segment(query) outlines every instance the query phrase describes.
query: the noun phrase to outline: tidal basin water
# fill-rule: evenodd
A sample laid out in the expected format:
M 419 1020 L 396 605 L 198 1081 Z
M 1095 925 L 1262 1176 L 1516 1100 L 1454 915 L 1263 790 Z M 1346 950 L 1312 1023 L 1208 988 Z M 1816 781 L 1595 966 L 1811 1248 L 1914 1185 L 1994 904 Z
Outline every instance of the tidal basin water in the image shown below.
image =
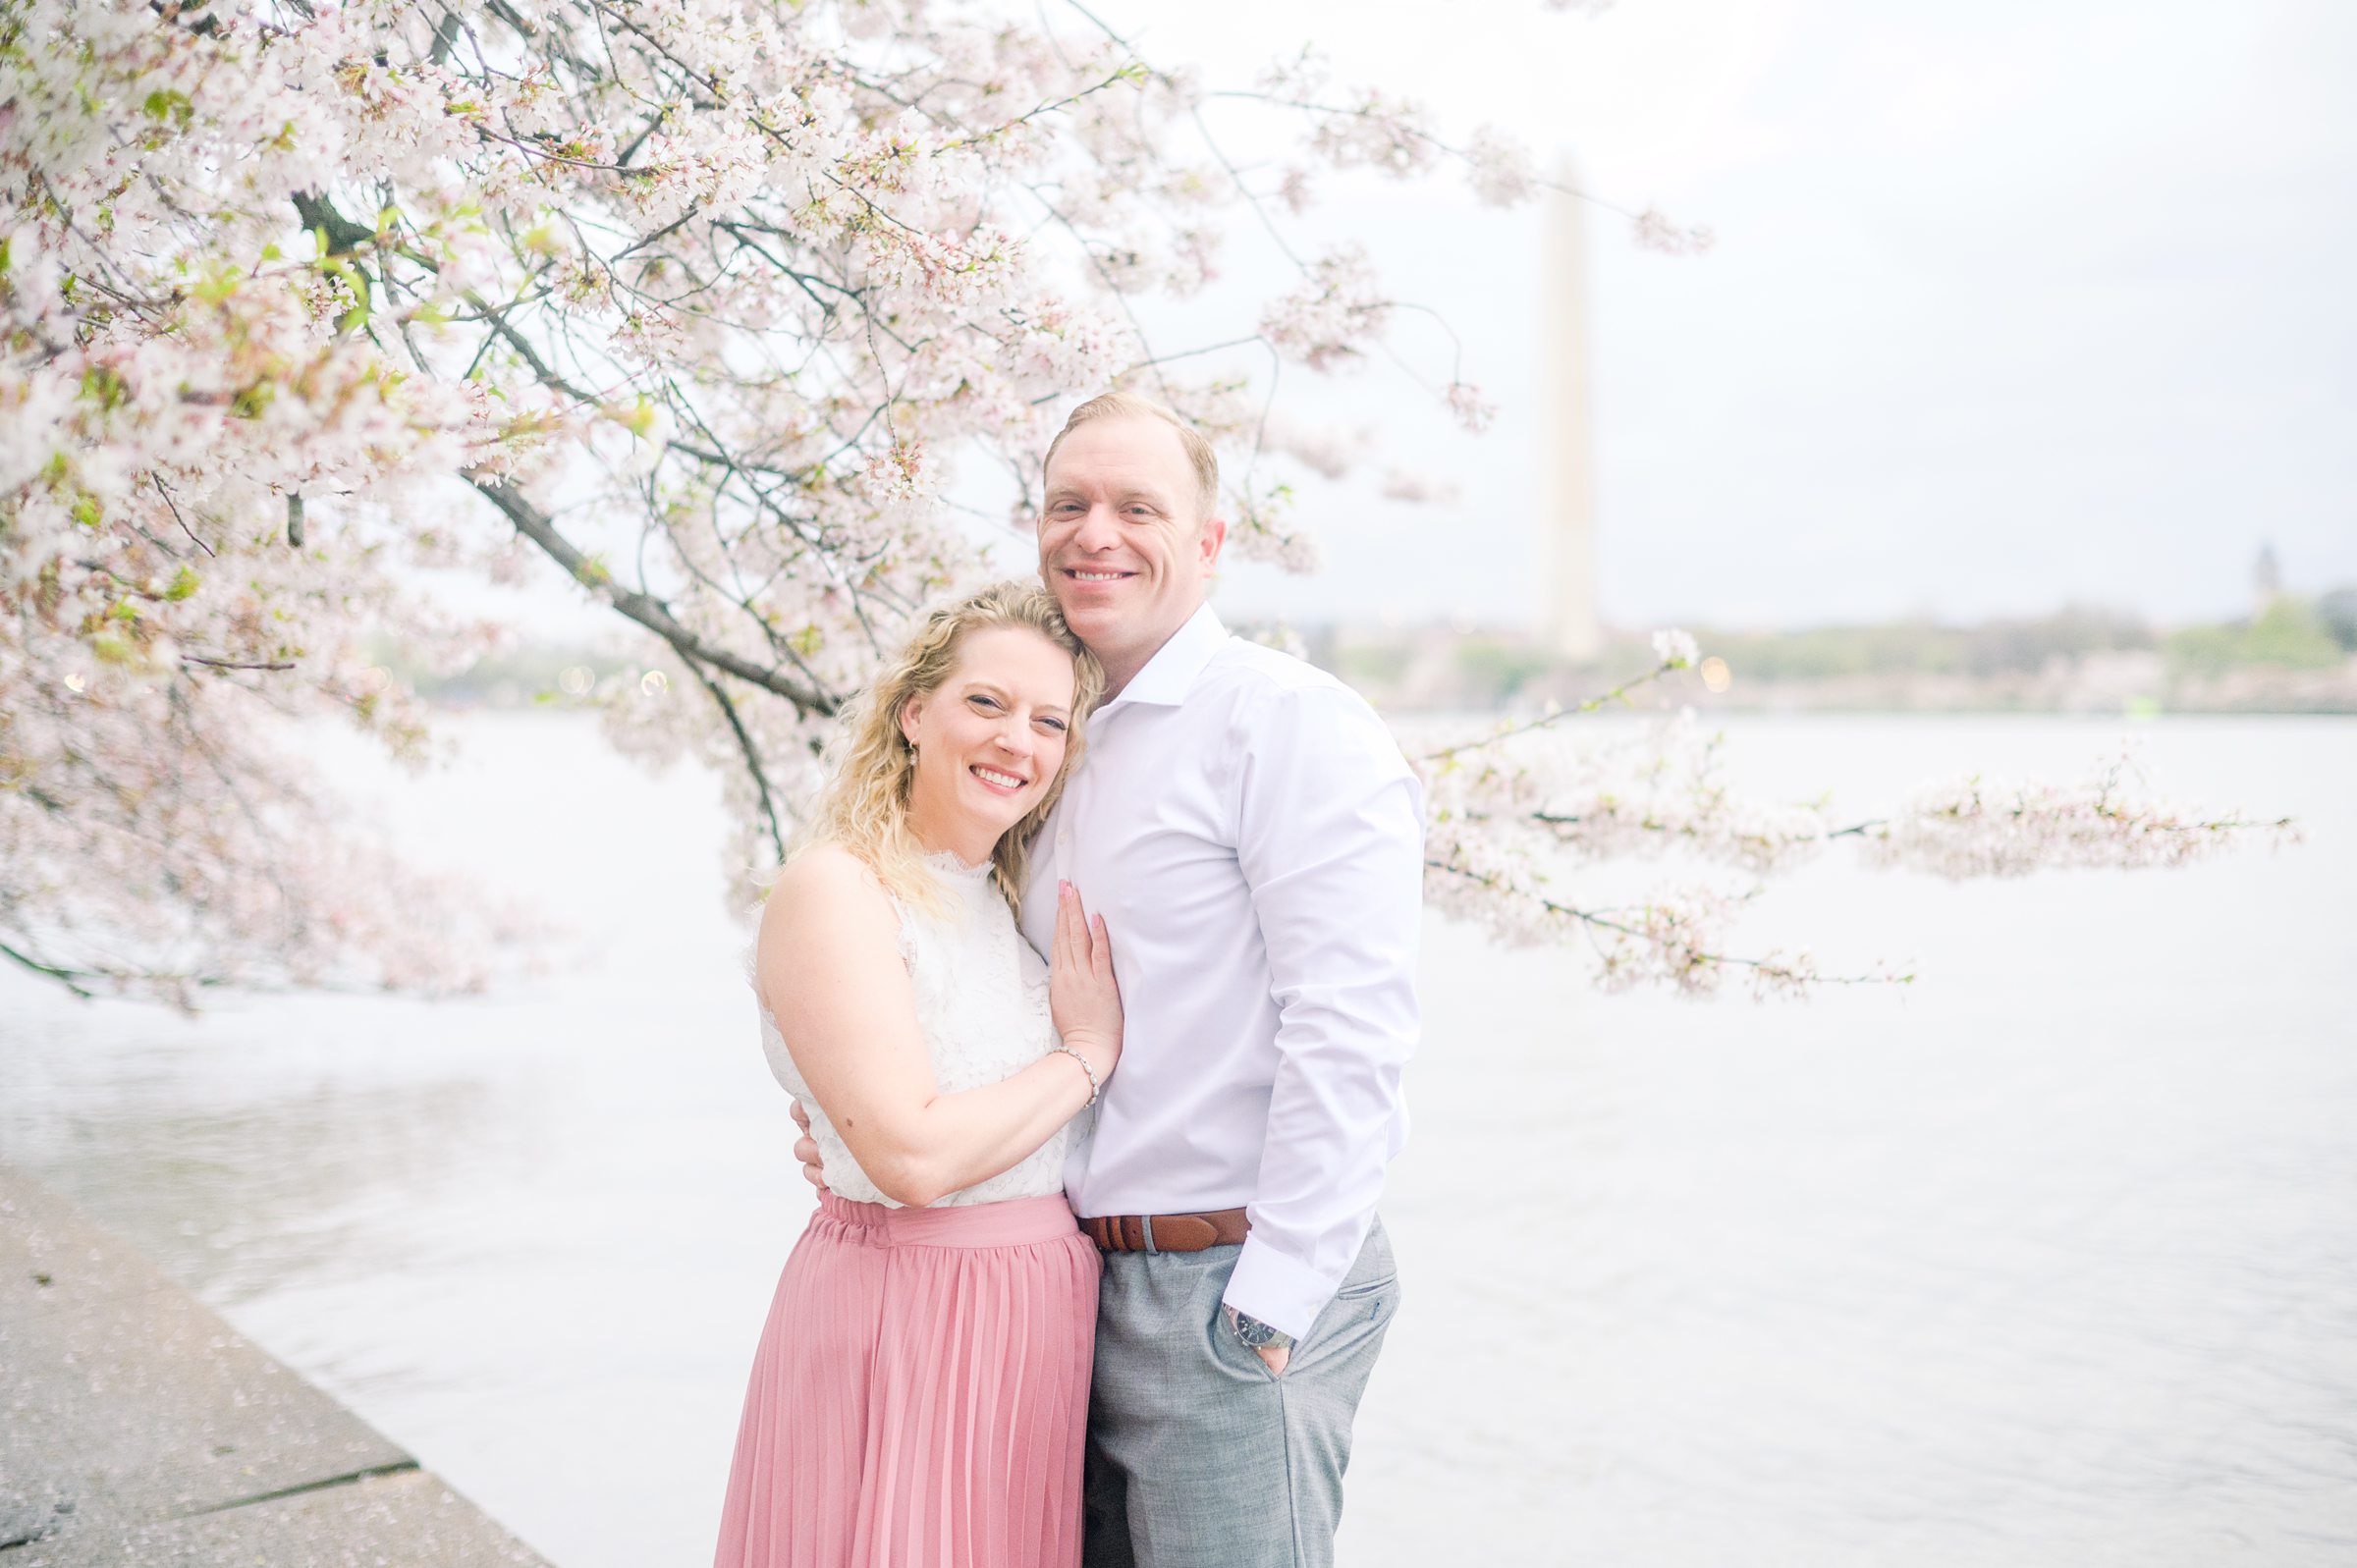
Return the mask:
M 1921 980 L 1773 1006 L 1599 995 L 1572 954 L 1501 950 L 1436 918 L 1423 970 L 1428 1032 L 1410 1080 L 1415 1128 L 1386 1201 L 1406 1301 L 1362 1411 L 1342 1543 L 1344 1564 L 1875 1565 L 2340 1565 L 2357 1557 L 2357 722 L 2245 719 L 2137 725 L 2154 780 L 2175 797 L 2303 818 L 2307 843 L 2176 870 L 1951 885 L 1829 858 L 1772 886 L 1737 944 L 1807 943 L 1827 961 L 1914 958 Z M 220 1000 L 195 1024 L 136 1005 L 76 1003 L 15 971 L 0 976 L 0 1157 L 61 1189 L 566 1568 L 691 1563 L 708 1558 L 749 1357 L 779 1267 L 809 1208 L 719 895 L 715 784 L 687 767 L 654 779 L 612 757 L 578 715 L 454 720 L 465 759 L 420 783 L 390 777 L 339 742 L 331 761 L 402 838 L 571 922 L 546 977 L 456 1003 L 343 997 Z M 1730 720 L 1738 780 L 1870 811 L 1918 779 L 1979 768 L 2075 776 L 2130 727 L 2080 719 Z

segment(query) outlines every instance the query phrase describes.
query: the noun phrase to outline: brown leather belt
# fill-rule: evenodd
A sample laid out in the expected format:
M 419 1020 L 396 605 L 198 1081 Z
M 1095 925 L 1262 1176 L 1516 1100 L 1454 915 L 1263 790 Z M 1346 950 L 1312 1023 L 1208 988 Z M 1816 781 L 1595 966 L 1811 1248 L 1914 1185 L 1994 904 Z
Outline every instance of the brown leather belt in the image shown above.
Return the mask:
M 1102 1250 L 1117 1252 L 1198 1252 L 1216 1245 L 1238 1245 L 1244 1241 L 1248 1227 L 1245 1210 L 1239 1208 L 1210 1213 L 1156 1216 L 1123 1216 L 1080 1218 L 1079 1225 Z

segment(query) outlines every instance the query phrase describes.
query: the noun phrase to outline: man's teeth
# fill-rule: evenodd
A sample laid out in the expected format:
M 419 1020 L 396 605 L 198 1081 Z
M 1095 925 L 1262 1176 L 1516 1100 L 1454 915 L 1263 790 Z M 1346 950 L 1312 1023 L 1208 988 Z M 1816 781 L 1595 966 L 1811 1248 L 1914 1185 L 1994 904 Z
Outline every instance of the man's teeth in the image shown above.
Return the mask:
M 982 767 L 974 767 L 973 771 L 977 777 L 1004 787 L 1020 788 L 1025 782 L 1018 777 Z
M 1106 581 L 1117 580 L 1128 574 L 1122 572 L 1094 572 L 1075 569 L 1073 574 L 1080 581 Z

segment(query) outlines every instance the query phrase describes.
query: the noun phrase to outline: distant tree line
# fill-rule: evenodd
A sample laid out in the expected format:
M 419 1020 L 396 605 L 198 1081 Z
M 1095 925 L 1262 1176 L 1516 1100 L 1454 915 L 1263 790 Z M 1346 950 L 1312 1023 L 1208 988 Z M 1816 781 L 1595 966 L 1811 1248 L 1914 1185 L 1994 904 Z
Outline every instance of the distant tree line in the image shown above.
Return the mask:
M 2263 612 L 2245 621 L 2181 627 L 2167 635 L 2164 645 L 2173 668 L 2188 674 L 2207 674 L 2248 665 L 2270 665 L 2293 668 L 2322 668 L 2337 664 L 2357 650 L 2357 587 L 2341 587 L 2314 600 L 2280 594 Z
M 2048 615 L 1953 625 L 1926 618 L 1783 630 L 1697 629 L 1699 647 L 1744 686 L 1909 677 L 1993 680 L 2036 676 L 2109 652 L 2157 654 L 2169 680 L 2198 679 L 2244 668 L 2329 669 L 2357 655 L 2357 585 L 2314 597 L 2277 595 L 2264 611 L 2241 619 L 2162 628 L 2131 613 L 2074 605 Z M 1477 707 L 1588 688 L 1598 671 L 1567 664 L 1535 638 L 1504 631 L 1446 632 L 1430 626 L 1376 633 L 1349 627 L 1310 630 L 1308 648 L 1316 661 L 1374 691 L 1406 692 L 1428 705 Z M 1641 638 L 1623 633 L 1607 638 L 1602 666 L 1639 656 Z

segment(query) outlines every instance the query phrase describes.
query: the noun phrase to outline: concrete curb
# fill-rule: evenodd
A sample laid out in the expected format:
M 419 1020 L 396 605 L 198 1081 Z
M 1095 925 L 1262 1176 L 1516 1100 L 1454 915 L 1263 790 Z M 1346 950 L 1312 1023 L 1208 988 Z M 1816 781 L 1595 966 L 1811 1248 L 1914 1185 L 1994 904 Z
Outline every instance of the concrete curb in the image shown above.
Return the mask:
M 131 1565 L 414 1568 L 549 1567 L 542 1559 L 347 1409 L 244 1339 L 129 1246 L 19 1172 L 0 1165 L 0 1568 L 127 1568 Z

